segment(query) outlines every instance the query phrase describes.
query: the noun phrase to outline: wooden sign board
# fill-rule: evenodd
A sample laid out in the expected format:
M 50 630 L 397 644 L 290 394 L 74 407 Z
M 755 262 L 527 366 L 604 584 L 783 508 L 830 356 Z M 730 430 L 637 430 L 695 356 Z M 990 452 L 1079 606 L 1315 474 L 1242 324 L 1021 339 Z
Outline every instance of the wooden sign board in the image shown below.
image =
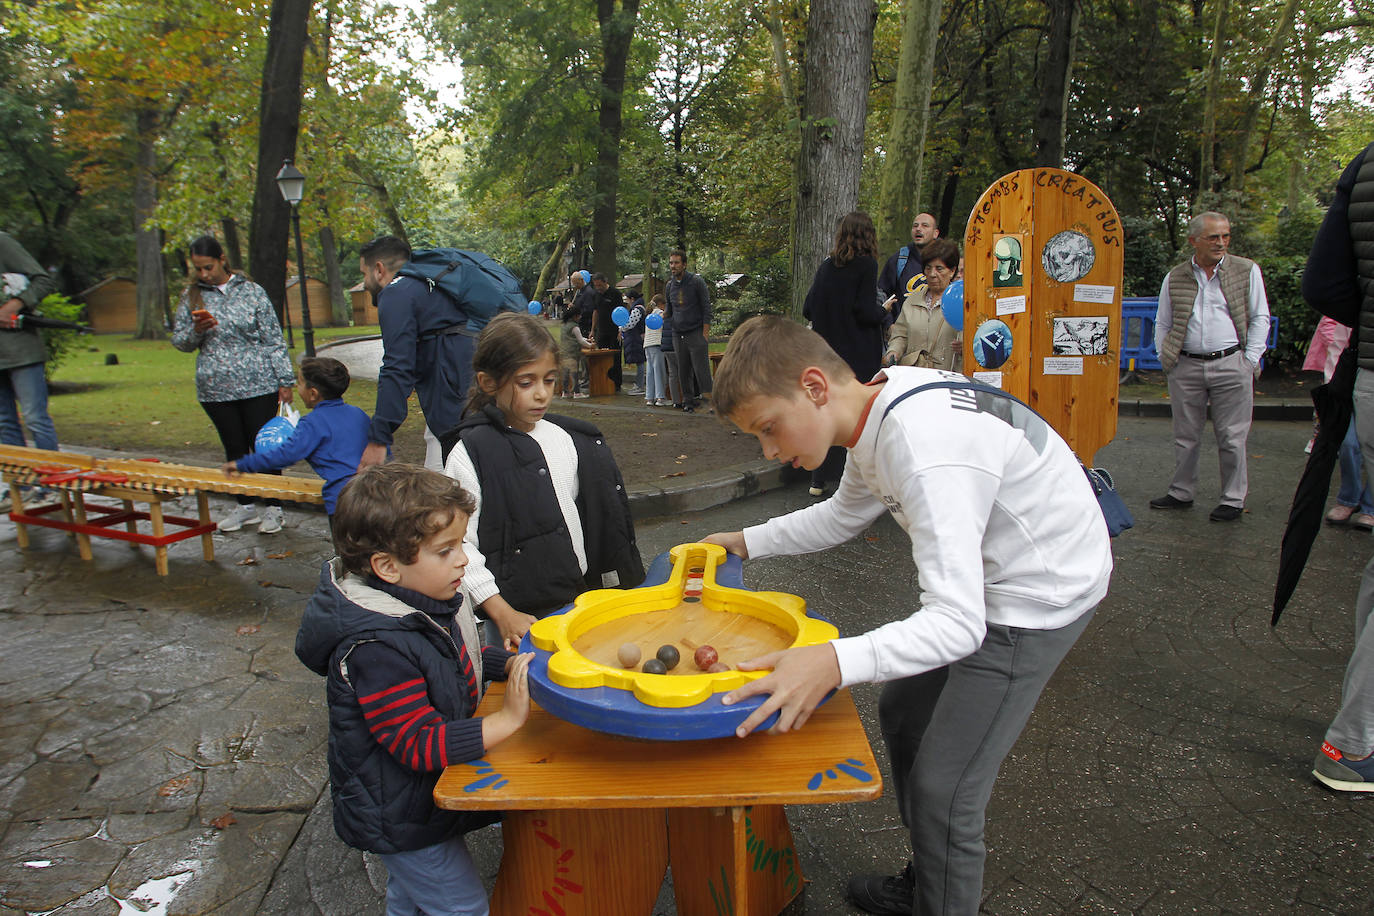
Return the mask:
M 971 377 L 1000 388 L 1030 404 L 1058 431 L 1082 461 L 1090 465 L 1097 450 L 1112 440 L 1116 431 L 1124 235 L 1118 214 L 1105 193 L 1083 177 L 1059 168 L 1022 169 L 1002 177 L 984 192 L 969 215 L 965 239 L 965 280 L 964 371 Z

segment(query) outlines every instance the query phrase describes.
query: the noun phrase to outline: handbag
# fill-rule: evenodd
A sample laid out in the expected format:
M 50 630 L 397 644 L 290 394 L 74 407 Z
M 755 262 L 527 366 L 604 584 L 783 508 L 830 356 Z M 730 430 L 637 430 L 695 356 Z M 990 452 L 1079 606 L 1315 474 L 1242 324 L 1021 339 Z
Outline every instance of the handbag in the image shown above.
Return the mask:
M 1117 537 L 1122 531 L 1134 527 L 1134 518 L 1115 488 L 1113 480 L 1109 472 L 1102 468 L 1090 468 L 1084 465 L 1083 469 L 1096 497 L 1111 537 Z
M 261 452 L 276 448 L 289 439 L 294 432 L 300 414 L 288 403 L 284 402 L 280 404 L 277 416 L 270 419 L 259 429 L 254 440 L 254 452 Z

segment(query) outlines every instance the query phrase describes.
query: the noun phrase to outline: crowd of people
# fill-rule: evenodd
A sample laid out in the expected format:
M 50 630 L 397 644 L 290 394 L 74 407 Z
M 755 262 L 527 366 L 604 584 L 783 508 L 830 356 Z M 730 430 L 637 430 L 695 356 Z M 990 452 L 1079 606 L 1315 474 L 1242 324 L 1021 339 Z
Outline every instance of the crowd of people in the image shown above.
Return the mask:
M 336 831 L 347 844 L 379 854 L 388 867 L 387 912 L 486 914 L 486 897 L 463 837 L 486 819 L 434 807 L 433 787 L 445 765 L 478 759 L 523 726 L 529 714 L 528 655 L 515 651 L 532 624 L 591 588 L 636 587 L 646 578 L 623 478 L 602 432 L 584 419 L 551 413 L 557 399 L 585 397 L 587 353 L 614 351 L 608 375 L 648 405 L 712 410 L 759 440 L 765 456 L 812 471 L 811 494 L 828 500 L 740 531 L 695 533 L 743 558 L 817 551 L 857 536 L 886 512 L 909 534 L 921 601 L 866 633 L 764 656 L 740 666 L 771 672 L 722 698 L 727 706 L 761 693 L 768 698 L 738 726 L 741 738 L 777 712 L 776 731 L 798 730 L 833 688 L 882 682 L 877 718 L 891 763 L 897 812 L 910 834 L 912 857 L 896 875 L 855 875 L 847 888 L 854 903 L 873 914 L 978 912 L 985 858 L 983 817 L 1000 765 L 1019 737 L 1044 687 L 1107 593 L 1113 554 L 1093 491 L 1067 443 L 1030 408 L 960 374 L 960 332 L 945 319 L 940 300 L 961 269 L 960 250 L 925 212 L 912 221 L 911 242 L 880 264 L 873 220 L 858 210 L 844 215 L 804 302 L 809 328 L 780 316 L 749 319 L 733 335 L 713 381 L 708 354 L 712 309 L 708 287 L 675 249 L 663 293 L 623 297 L 601 273 L 573 272 L 570 301 L 555 303 L 559 339 L 547 321 L 525 313 L 500 313 L 476 333 L 448 295 L 400 272 L 412 254 L 404 241 L 384 235 L 361 248 L 360 269 L 379 306 L 384 353 L 374 414 L 344 403 L 349 371 L 333 358 L 307 358 L 293 371 L 274 310 L 262 288 L 228 269 L 222 248 L 208 235 L 191 243 L 192 278 L 176 307 L 172 344 L 196 355 L 196 396 L 224 446 L 224 473 L 273 472 L 304 459 L 321 475 L 335 550 L 303 615 L 295 651 L 325 681 L 330 715 L 329 767 Z M 1167 274 L 1160 295 L 1158 346 L 1169 380 L 1177 465 L 1167 494 L 1150 502 L 1158 510 L 1188 509 L 1195 499 L 1200 434 L 1210 402 L 1222 468 L 1222 494 L 1213 521 L 1240 519 L 1246 493 L 1245 445 L 1256 371 L 1270 317 L 1262 277 L 1255 263 L 1230 254 L 1227 217 L 1207 211 L 1188 226 L 1192 257 Z M 1304 279 L 1304 295 L 1333 322 L 1312 357 L 1331 378 L 1351 327 L 1374 328 L 1372 217 L 1355 204 L 1374 200 L 1374 143 L 1343 175 Z M 1374 560 L 1364 572 L 1341 708 L 1314 763 L 1314 778 L 1338 791 L 1374 791 Z M 39 447 L 57 447 L 33 370 L 41 380 L 42 344 L 0 333 L 0 442 L 24 444 L 20 415 Z M 1355 338 L 1354 423 L 1329 433 L 1374 459 L 1374 343 Z M 10 237 L 0 232 L 0 262 L 10 293 L 0 317 L 32 310 L 45 275 Z M 428 442 L 424 467 L 387 460 L 411 392 L 418 392 Z M 1354 461 L 1329 522 L 1374 528 L 1369 492 Z M 298 390 L 309 412 L 282 443 L 262 448 L 254 437 Z M 280 530 L 281 508 L 243 499 L 219 527 Z M 488 680 L 508 682 L 502 707 L 481 718 L 475 712 Z

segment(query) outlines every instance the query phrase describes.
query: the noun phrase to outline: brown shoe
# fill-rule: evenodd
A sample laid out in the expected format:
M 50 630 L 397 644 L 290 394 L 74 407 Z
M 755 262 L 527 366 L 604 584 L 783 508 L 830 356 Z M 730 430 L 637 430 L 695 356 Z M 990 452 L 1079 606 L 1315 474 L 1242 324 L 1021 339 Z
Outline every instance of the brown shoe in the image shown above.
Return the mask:
M 1326 523 L 1332 525 L 1342 525 L 1348 523 L 1356 511 L 1355 507 L 1346 506 L 1342 504 L 1336 504 L 1325 516 Z
M 1354 527 L 1362 530 L 1369 531 L 1374 530 L 1374 516 L 1366 513 L 1361 513 L 1354 516 L 1351 520 L 1350 524 Z

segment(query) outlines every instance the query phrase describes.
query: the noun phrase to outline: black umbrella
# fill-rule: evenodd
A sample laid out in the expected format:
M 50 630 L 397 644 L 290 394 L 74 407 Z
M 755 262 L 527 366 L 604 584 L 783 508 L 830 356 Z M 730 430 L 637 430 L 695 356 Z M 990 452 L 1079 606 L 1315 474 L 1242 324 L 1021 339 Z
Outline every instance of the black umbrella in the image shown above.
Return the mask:
M 1339 450 L 1353 415 L 1353 389 L 1357 366 L 1354 345 L 1342 353 L 1330 381 L 1313 389 L 1311 395 L 1319 421 L 1319 429 L 1307 463 L 1296 489 L 1282 542 L 1271 624 L 1275 625 L 1298 583 L 1317 533 L 1320 529 L 1333 470 L 1338 460 Z
M 47 318 L 35 313 L 21 314 L 15 316 L 13 320 L 12 329 L 17 330 L 27 327 L 55 329 L 74 330 L 83 333 L 90 333 L 94 330 L 89 326 L 63 320 Z

